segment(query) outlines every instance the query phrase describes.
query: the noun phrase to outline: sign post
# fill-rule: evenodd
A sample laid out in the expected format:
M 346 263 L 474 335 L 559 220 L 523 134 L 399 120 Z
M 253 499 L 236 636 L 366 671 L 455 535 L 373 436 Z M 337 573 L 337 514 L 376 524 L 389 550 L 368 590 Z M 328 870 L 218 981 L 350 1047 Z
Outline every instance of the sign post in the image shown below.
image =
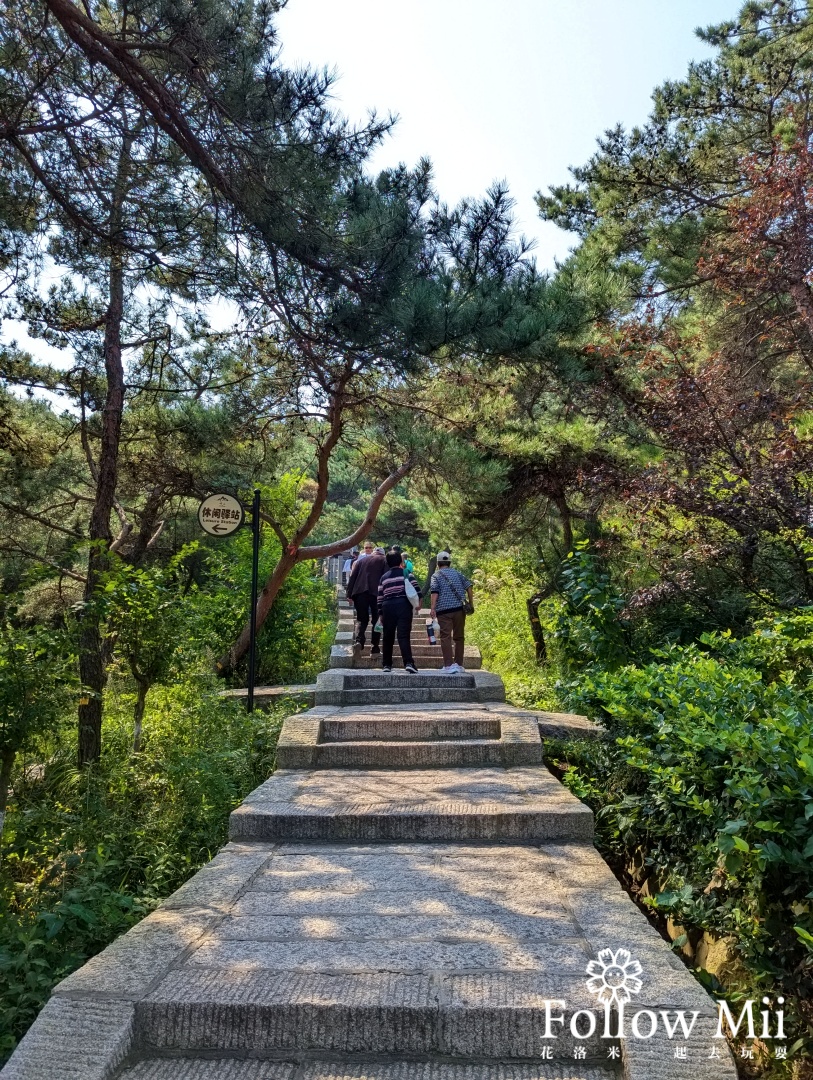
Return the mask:
M 201 528 L 210 535 L 218 537 L 230 536 L 242 526 L 245 520 L 244 506 L 233 496 L 222 493 L 217 493 L 208 497 L 201 502 L 198 509 L 198 518 Z M 260 505 L 261 489 L 254 489 L 251 527 L 253 540 L 252 549 L 252 560 L 249 661 L 247 708 L 252 713 L 254 706 L 254 692 L 256 673 L 256 611 L 258 595 L 258 573 L 261 530 Z
M 253 538 L 251 594 L 249 661 L 247 710 L 250 713 L 254 711 L 254 694 L 256 670 L 256 612 L 258 596 L 258 569 L 261 531 L 260 502 L 261 491 L 255 488 L 252 507 L 252 530 Z
M 217 493 L 208 497 L 201 502 L 198 509 L 198 518 L 201 528 L 210 535 L 218 537 L 224 537 L 232 534 L 244 524 L 245 516 L 243 506 L 235 497 L 222 493 Z

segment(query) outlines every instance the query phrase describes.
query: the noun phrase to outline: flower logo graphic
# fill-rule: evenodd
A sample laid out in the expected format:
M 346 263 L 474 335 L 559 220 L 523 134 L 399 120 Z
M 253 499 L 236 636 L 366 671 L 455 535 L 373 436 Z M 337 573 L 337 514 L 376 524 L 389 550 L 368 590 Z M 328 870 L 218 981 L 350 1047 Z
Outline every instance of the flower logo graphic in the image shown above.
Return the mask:
M 586 971 L 591 977 L 587 982 L 588 991 L 597 995 L 598 1000 L 605 1005 L 630 1001 L 632 994 L 638 994 L 643 986 L 642 981 L 639 977 L 643 969 L 638 961 L 632 959 L 630 953 L 625 949 L 619 949 L 615 952 L 609 949 L 603 949 L 598 955 L 598 960 L 592 961 L 587 965 Z

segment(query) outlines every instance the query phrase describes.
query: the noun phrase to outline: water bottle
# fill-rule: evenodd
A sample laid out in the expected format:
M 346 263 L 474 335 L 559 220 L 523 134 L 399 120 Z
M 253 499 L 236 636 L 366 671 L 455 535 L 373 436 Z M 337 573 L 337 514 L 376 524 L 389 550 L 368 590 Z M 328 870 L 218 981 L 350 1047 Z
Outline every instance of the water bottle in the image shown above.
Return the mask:
M 429 642 L 432 646 L 437 644 L 435 633 L 435 628 L 434 621 L 430 618 L 426 618 L 426 630 Z

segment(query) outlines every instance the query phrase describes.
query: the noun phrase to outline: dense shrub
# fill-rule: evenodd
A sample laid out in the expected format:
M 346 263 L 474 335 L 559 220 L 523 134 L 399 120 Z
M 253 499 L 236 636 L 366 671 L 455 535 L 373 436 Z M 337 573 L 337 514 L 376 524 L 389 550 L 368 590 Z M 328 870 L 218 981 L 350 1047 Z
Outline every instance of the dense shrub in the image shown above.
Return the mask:
M 141 753 L 132 754 L 132 685 L 115 682 L 107 697 L 103 760 L 85 773 L 75 768 L 69 731 L 48 746 L 48 760 L 19 769 L 4 831 L 0 878 L 0 1061 L 8 1054 L 46 1000 L 52 986 L 130 926 L 207 861 L 226 840 L 228 814 L 273 768 L 276 739 L 285 709 L 248 715 L 240 704 L 220 698 L 214 676 L 196 676 L 169 687 L 155 687 L 150 695 Z
M 571 748 L 565 782 L 597 810 L 602 849 L 629 858 L 642 855 L 660 890 L 651 902 L 676 922 L 730 938 L 752 982 L 792 997 L 803 1011 L 813 996 L 813 695 L 810 676 L 813 657 L 813 612 L 804 612 L 764 622 L 740 641 L 727 634 L 705 634 L 701 643 L 661 651 L 650 664 L 607 670 L 595 664 L 561 689 L 567 706 L 603 719 L 614 739 L 606 744 Z

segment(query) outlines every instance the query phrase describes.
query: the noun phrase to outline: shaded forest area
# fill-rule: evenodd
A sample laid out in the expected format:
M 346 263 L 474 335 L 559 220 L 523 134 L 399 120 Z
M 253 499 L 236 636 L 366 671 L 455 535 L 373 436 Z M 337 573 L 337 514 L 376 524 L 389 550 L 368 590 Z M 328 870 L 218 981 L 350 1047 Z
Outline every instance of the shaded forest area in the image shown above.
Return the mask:
M 785 997 L 793 1037 L 787 1063 L 760 1044 L 742 1075 L 808 1078 L 813 1049 L 813 13 L 791 0 L 746 4 L 731 22 L 702 32 L 715 56 L 654 91 L 651 118 L 640 129 L 608 131 L 569 185 L 538 196 L 540 215 L 577 235 L 571 258 L 544 275 L 512 228 L 510 195 L 500 187 L 452 207 L 437 195 L 428 161 L 372 176 L 366 163 L 392 122 L 375 116 L 354 128 L 332 109 L 328 74 L 283 66 L 274 21 L 278 5 L 139 3 L 5 2 L 0 30 L 0 305 L 60 357 L 49 364 L 13 344 L 0 345 L 0 720 L 0 1055 L 8 1055 L 55 983 L 172 891 L 223 843 L 228 811 L 272 769 L 280 712 L 248 716 L 218 692 L 244 680 L 250 539 L 204 540 L 195 520 L 198 500 L 214 491 L 263 492 L 260 679 L 280 683 L 308 680 L 323 666 L 336 615 L 317 560 L 369 535 L 408 546 L 420 568 L 431 550 L 447 546 L 478 583 L 470 634 L 517 704 L 585 712 L 608 727 L 607 741 L 548 745 L 549 764 L 596 810 L 601 850 L 711 990 Z

